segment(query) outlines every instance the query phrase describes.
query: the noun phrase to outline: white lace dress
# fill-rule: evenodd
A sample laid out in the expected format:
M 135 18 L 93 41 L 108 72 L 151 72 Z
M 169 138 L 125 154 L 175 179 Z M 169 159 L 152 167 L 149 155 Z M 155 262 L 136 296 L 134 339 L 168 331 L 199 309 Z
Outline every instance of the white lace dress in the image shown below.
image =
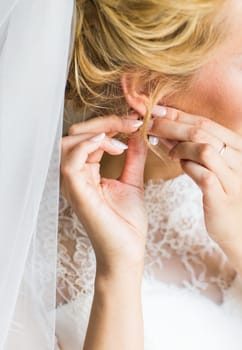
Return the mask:
M 145 186 L 145 199 L 149 221 L 149 227 L 146 247 L 145 268 L 142 290 L 142 296 L 145 332 L 145 350 L 206 350 L 242 350 L 242 280 L 235 272 L 222 251 L 217 244 L 210 239 L 205 228 L 202 207 L 202 196 L 199 189 L 188 176 L 184 174 L 172 180 L 148 181 Z M 61 194 L 60 199 L 59 222 L 59 248 L 56 334 L 60 350 L 82 350 L 93 296 L 93 286 L 95 274 L 95 256 L 88 237 L 77 217 Z

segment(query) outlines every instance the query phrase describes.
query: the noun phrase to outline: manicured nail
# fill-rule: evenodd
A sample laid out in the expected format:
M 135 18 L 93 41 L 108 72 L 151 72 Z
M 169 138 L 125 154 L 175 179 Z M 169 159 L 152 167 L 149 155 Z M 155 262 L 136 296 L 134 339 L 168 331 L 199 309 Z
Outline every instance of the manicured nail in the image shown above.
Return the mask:
M 159 139 L 157 137 L 153 136 L 149 136 L 148 140 L 150 144 L 154 146 L 158 145 L 159 141 Z
M 128 120 L 129 125 L 132 127 L 138 128 L 143 125 L 143 121 L 139 120 Z
M 128 149 L 128 146 L 122 142 L 116 139 L 112 138 L 111 137 L 110 141 L 112 144 L 114 146 L 119 149 L 126 150 L 124 149 Z
M 106 134 L 104 133 L 102 133 L 90 139 L 90 141 L 95 142 L 100 142 L 101 141 L 105 138 Z
M 158 117 L 165 117 L 167 114 L 167 108 L 163 106 L 157 105 L 155 105 L 152 110 L 152 115 L 154 115 Z

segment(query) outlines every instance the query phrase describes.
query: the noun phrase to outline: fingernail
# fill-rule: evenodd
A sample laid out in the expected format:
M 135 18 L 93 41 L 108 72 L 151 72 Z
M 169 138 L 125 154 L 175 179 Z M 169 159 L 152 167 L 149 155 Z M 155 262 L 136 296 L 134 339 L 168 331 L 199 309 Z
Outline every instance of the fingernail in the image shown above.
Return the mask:
M 138 128 L 143 125 L 143 121 L 139 120 L 128 120 L 129 125 L 132 127 Z
M 149 136 L 148 139 L 149 143 L 154 146 L 158 145 L 159 141 L 159 139 L 157 137 L 153 136 Z
M 128 149 L 128 146 L 122 142 L 116 139 L 112 138 L 111 137 L 110 141 L 112 145 L 119 149 L 126 150 L 124 149 Z
M 101 141 L 105 138 L 106 134 L 104 133 L 102 133 L 90 139 L 90 141 L 95 142 L 100 142 Z
M 152 110 L 152 115 L 154 115 L 160 117 L 165 117 L 167 114 L 167 108 L 163 106 L 157 105 L 155 105 Z

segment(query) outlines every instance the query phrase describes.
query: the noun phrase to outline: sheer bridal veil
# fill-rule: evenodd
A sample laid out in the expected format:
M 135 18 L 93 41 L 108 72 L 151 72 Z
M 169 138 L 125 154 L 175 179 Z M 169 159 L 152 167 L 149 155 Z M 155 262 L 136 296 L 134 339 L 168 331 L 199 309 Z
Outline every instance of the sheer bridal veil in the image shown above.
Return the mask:
M 0 350 L 54 350 L 55 310 L 55 294 L 56 284 L 55 280 L 58 218 L 59 180 L 60 148 L 62 132 L 64 94 L 68 68 L 68 60 L 71 50 L 74 0 L 0 0 Z

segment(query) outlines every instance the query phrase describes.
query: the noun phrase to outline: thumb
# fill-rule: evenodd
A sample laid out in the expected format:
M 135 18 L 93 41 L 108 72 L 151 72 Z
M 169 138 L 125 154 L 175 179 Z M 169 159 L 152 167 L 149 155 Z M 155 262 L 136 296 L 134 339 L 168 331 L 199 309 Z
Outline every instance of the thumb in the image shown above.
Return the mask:
M 128 148 L 126 152 L 126 157 L 124 167 L 121 175 L 119 179 L 123 183 L 138 187 L 143 189 L 144 175 L 144 170 L 147 153 L 147 146 L 144 139 L 140 132 L 133 133 L 128 143 Z

